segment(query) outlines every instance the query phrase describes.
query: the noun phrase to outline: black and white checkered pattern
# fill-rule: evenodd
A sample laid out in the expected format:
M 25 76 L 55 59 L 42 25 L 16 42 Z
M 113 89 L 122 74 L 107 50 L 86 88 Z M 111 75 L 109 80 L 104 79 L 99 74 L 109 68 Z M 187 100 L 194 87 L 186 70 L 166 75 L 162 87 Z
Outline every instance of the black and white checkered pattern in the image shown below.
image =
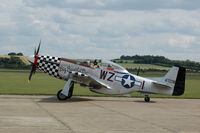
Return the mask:
M 49 74 L 50 75 L 51 75 L 57 78 L 61 78 L 58 73 L 59 66 L 60 60 L 60 58 L 56 57 L 49 56 L 45 56 L 41 55 L 42 56 L 38 56 L 37 65 L 39 69 Z

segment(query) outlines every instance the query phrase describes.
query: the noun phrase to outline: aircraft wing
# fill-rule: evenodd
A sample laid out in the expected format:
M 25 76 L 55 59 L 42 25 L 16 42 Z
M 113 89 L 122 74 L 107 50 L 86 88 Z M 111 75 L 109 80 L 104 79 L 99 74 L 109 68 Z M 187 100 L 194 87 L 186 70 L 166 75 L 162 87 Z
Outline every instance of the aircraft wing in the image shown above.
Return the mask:
M 92 79 L 91 82 L 91 84 L 98 85 L 99 87 L 108 88 L 106 89 L 110 89 L 112 88 L 108 85 L 102 82 L 102 81 L 95 77 L 90 75 L 89 77 Z
M 87 78 L 88 79 L 90 83 L 89 84 L 96 87 L 101 88 L 101 87 L 109 89 L 111 89 L 111 87 L 104 83 L 102 81 L 95 77 L 94 76 L 81 73 L 82 72 L 71 71 L 70 73 L 72 77 L 77 78 L 78 76 L 79 80 L 81 78 Z

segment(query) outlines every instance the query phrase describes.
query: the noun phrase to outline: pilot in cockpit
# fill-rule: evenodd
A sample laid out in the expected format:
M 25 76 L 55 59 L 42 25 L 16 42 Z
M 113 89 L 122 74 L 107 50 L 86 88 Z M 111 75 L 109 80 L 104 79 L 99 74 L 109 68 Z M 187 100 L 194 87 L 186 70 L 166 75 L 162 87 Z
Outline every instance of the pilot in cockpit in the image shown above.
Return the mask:
M 99 68 L 99 66 L 97 60 L 95 59 L 93 63 L 93 68 Z

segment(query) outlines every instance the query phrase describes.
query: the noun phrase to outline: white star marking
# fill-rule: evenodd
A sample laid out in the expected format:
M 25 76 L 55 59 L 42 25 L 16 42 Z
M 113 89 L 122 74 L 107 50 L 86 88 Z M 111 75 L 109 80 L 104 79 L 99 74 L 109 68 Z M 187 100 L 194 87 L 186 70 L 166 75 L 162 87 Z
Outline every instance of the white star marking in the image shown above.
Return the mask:
M 128 76 L 127 80 L 125 77 L 124 79 L 125 81 L 124 86 L 127 85 L 130 87 L 132 82 L 133 82 L 130 78 L 130 76 Z

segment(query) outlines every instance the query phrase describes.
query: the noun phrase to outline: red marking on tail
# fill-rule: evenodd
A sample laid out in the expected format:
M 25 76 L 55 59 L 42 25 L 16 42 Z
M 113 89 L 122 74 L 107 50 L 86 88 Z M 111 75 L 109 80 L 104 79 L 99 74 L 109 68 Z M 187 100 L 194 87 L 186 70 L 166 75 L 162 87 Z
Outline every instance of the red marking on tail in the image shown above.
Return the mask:
M 142 86 L 141 90 L 142 89 L 143 91 L 144 87 L 145 81 L 143 81 Z

